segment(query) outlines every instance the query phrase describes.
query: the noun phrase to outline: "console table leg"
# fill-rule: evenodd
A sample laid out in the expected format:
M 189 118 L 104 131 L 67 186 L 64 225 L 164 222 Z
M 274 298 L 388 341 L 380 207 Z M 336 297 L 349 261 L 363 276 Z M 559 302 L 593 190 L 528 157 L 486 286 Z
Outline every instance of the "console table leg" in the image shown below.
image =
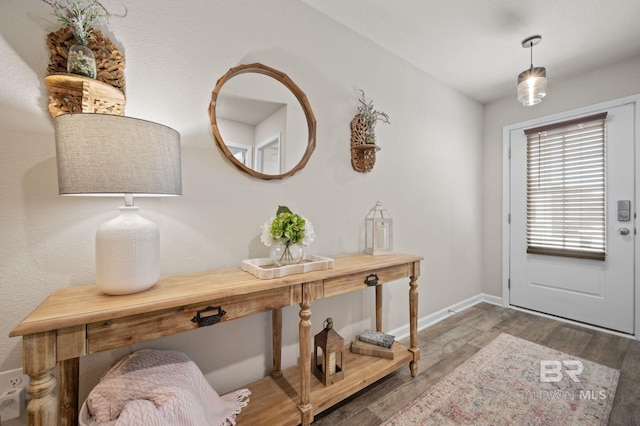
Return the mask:
M 27 407 L 27 421 L 30 426 L 43 426 L 56 425 L 58 421 L 58 403 L 54 392 L 56 385 L 54 370 L 56 366 L 56 331 L 50 331 L 23 336 L 23 359 L 24 371 L 30 378 L 30 383 L 27 387 L 27 392 L 32 398 Z
M 282 376 L 281 365 L 281 356 L 282 334 L 282 308 L 277 308 L 272 310 L 272 334 L 273 356 L 273 369 L 271 375 L 274 378 L 278 378 Z
M 301 377 L 300 390 L 300 401 L 299 410 L 301 414 L 301 423 L 303 426 L 310 425 L 313 420 L 313 408 L 311 404 L 310 397 L 311 363 L 311 346 L 312 342 L 311 335 L 311 312 L 310 308 L 313 297 L 309 294 L 310 290 L 308 285 L 303 285 L 303 293 L 299 316 L 300 317 L 299 330 L 300 360 Z
M 410 305 L 410 346 L 409 350 L 413 353 L 413 359 L 410 363 L 411 376 L 415 377 L 418 370 L 418 362 L 420 355 L 418 345 L 417 327 L 418 305 L 418 296 L 417 283 L 419 263 L 414 264 L 415 271 L 410 278 L 409 305 Z
M 79 405 L 78 395 L 79 379 L 79 358 L 73 358 L 58 363 L 58 370 L 59 392 L 58 390 L 60 421 L 61 425 L 78 425 Z

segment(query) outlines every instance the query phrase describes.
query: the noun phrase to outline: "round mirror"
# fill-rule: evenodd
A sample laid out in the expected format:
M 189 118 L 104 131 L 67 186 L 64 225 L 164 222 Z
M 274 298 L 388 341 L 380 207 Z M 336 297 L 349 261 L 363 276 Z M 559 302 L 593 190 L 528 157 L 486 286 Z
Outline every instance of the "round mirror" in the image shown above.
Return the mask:
M 241 170 L 253 176 L 265 179 L 281 179 L 292 175 L 305 166 L 315 147 L 316 121 L 306 96 L 294 82 L 284 73 L 261 64 L 257 63 L 232 68 L 218 80 L 213 92 L 209 110 L 212 131 L 219 147 L 230 161 Z

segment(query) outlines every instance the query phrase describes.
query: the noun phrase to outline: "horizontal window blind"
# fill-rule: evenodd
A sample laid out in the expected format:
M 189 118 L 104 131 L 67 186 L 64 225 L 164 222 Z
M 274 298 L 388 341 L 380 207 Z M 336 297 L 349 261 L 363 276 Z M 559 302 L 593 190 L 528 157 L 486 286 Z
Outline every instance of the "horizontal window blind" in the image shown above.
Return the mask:
M 525 130 L 527 138 L 527 253 L 605 260 L 606 251 L 606 222 L 605 185 L 606 171 L 605 126 L 606 113 Z

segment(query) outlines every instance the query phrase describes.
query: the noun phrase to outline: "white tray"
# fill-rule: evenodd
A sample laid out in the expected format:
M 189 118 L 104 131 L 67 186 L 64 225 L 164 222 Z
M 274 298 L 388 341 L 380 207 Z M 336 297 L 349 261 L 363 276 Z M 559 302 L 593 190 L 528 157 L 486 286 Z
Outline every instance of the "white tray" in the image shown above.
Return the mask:
M 305 253 L 302 261 L 298 264 L 278 267 L 273 264 L 271 258 L 262 258 L 246 259 L 241 262 L 241 269 L 252 274 L 261 279 L 272 279 L 294 274 L 304 273 L 313 271 L 330 269 L 334 267 L 334 259 L 323 257 Z

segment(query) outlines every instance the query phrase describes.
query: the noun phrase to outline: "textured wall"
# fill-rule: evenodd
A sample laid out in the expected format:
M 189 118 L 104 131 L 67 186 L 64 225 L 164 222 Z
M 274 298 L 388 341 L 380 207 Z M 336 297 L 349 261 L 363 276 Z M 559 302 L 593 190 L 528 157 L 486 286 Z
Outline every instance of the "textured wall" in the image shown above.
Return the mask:
M 242 259 L 267 254 L 259 239 L 259 227 L 281 203 L 306 216 L 315 226 L 317 237 L 309 252 L 327 256 L 360 250 L 364 217 L 379 199 L 395 218 L 395 251 L 423 254 L 420 302 L 421 317 L 481 291 L 481 246 L 482 106 L 460 94 L 296 0 L 252 1 L 193 0 L 186 2 L 139 0 L 127 3 L 128 16 L 114 19 L 100 29 L 126 53 L 127 115 L 166 124 L 182 133 L 183 196 L 179 198 L 138 200 L 141 213 L 160 225 L 162 275 L 238 266 Z M 47 92 L 43 82 L 48 61 L 45 34 L 59 28 L 48 7 L 39 1 L 3 0 L 0 4 L 0 181 L 2 206 L 0 213 L 0 370 L 16 368 L 21 364 L 20 338 L 8 339 L 8 332 L 54 289 L 94 282 L 94 234 L 99 224 L 116 215 L 120 200 L 57 196 L 53 126 L 47 112 Z M 318 121 L 317 148 L 305 169 L 285 181 L 261 181 L 237 171 L 215 145 L 206 111 L 215 81 L 232 66 L 258 61 L 287 73 L 306 93 Z M 154 342 L 152 346 L 183 350 L 197 362 L 215 388 L 223 392 L 265 375 L 270 367 L 270 315 L 260 315 Z M 390 115 L 392 125 L 378 125 L 378 142 L 382 146 L 374 171 L 360 175 L 350 167 L 349 122 L 356 113 L 358 89 L 363 88 L 376 106 Z M 372 292 L 316 302 L 313 307 L 314 334 L 320 330 L 323 319 L 333 315 L 337 330 L 347 339 L 374 323 Z M 392 329 L 407 324 L 407 283 L 386 288 L 385 328 Z M 81 363 L 83 394 L 111 362 L 134 347 L 86 358 Z M 284 364 L 296 363 L 298 309 L 292 306 L 284 310 Z

